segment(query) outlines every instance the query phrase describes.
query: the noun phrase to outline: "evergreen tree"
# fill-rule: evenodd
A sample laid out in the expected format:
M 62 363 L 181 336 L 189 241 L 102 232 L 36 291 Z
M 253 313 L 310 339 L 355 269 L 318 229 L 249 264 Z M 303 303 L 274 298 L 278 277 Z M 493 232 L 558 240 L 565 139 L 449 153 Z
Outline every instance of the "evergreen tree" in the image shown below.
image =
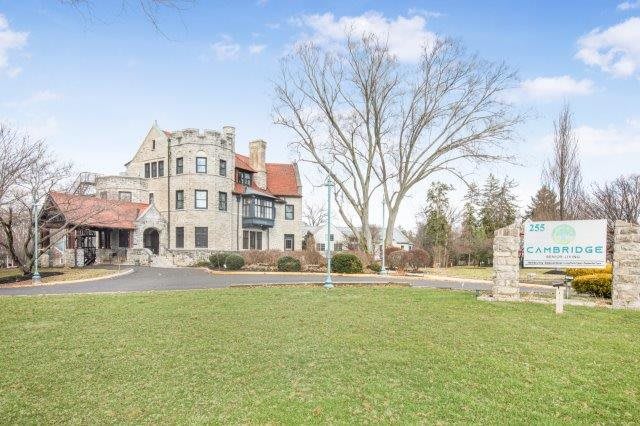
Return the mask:
M 483 187 L 481 195 L 480 221 L 488 238 L 493 238 L 495 230 L 508 225 L 514 222 L 516 216 L 517 206 L 517 198 L 513 192 L 517 185 L 513 180 L 506 178 L 501 182 L 491 173 L 487 179 Z
M 543 185 L 538 191 L 535 196 L 533 196 L 530 204 L 527 209 L 526 217 L 534 221 L 559 220 L 559 203 L 556 195 L 554 191 L 550 189 L 547 185 Z
M 447 249 L 450 242 L 452 229 L 451 222 L 451 212 L 448 194 L 454 187 L 440 182 L 433 182 L 427 193 L 427 204 L 423 212 L 425 220 L 420 227 L 419 233 L 421 242 L 424 247 L 432 251 L 434 262 L 447 265 Z

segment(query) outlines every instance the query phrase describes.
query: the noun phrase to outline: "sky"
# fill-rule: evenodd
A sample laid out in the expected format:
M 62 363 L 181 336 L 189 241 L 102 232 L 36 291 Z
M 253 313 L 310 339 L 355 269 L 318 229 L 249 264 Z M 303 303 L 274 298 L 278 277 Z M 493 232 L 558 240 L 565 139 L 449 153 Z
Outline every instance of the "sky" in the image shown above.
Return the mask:
M 179 9 L 161 8 L 156 12 L 156 27 L 137 6 L 138 1 L 120 0 L 94 1 L 76 8 L 58 0 L 0 0 L 0 120 L 47 140 L 59 158 L 72 161 L 78 171 L 120 174 L 155 120 L 163 129 L 221 129 L 224 124 L 236 126 L 236 150 L 246 153 L 250 139 L 266 139 L 268 162 L 287 162 L 295 159 L 288 145 L 293 135 L 272 123 L 273 83 L 279 69 L 279 60 L 301 39 L 328 45 L 339 41 L 345 24 L 387 35 L 391 49 L 402 63 L 412 64 L 424 42 L 435 37 L 452 37 L 485 60 L 503 62 L 518 72 L 519 85 L 511 94 L 515 109 L 526 112 L 527 120 L 517 128 L 517 136 L 505 148 L 518 159 L 516 164 L 479 164 L 471 179 L 482 182 L 489 173 L 517 180 L 519 204 L 523 210 L 540 185 L 541 170 L 552 146 L 553 122 L 565 101 L 573 111 L 585 183 L 603 182 L 627 173 L 640 173 L 640 0 L 619 1 L 395 1 L 391 2 L 357 1 L 178 1 Z M 453 205 L 458 203 L 465 191 L 464 185 L 450 176 L 434 175 L 413 190 L 400 213 L 398 224 L 412 230 L 430 181 L 441 180 L 454 184 Z M 318 176 L 303 166 L 303 195 L 313 204 L 324 200 L 322 189 L 312 186 Z

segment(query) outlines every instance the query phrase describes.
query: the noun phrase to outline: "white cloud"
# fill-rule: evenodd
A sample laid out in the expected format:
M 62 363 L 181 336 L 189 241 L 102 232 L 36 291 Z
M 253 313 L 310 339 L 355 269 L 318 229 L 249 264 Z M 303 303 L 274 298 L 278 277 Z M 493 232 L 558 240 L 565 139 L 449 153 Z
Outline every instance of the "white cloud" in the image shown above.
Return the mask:
M 9 63 L 9 51 L 20 49 L 26 45 L 28 36 L 28 32 L 16 32 L 11 29 L 8 21 L 4 15 L 0 13 L 0 69 L 3 69 L 7 67 Z M 16 67 L 7 73 L 11 76 L 17 76 Z
M 259 54 L 264 51 L 264 49 L 268 46 L 264 44 L 253 44 L 249 46 L 249 52 L 252 54 Z
M 62 99 L 60 94 L 50 90 L 42 90 L 32 94 L 32 95 L 27 98 L 20 101 L 5 102 L 3 105 L 12 108 L 33 106 L 31 105 L 38 104 Z
M 10 78 L 14 78 L 18 76 L 22 72 L 22 68 L 20 67 L 14 67 L 7 70 L 7 74 Z
M 372 33 L 376 35 L 381 39 L 387 41 L 391 52 L 401 61 L 414 62 L 419 59 L 424 47 L 432 45 L 437 37 L 434 33 L 427 30 L 425 17 L 421 15 L 414 15 L 409 17 L 399 16 L 394 19 L 390 19 L 378 12 L 371 11 L 358 16 L 344 16 L 337 18 L 331 13 L 307 15 L 302 15 L 292 19 L 291 23 L 307 30 L 310 34 L 303 35 L 303 41 L 312 41 L 320 45 L 329 46 L 338 46 L 346 40 L 346 32 L 352 30 L 355 34 Z
M 410 16 L 411 15 L 420 15 L 425 17 L 426 18 L 439 18 L 445 15 L 441 12 L 428 10 L 414 8 L 410 8 L 408 12 Z
M 585 125 L 576 128 L 576 132 L 579 142 L 580 151 L 586 156 L 618 156 L 636 154 L 640 154 L 640 133 L 631 127 L 619 127 L 611 126 L 604 128 L 596 128 Z
M 576 57 L 589 65 L 594 65 L 599 67 L 604 71 L 618 77 L 629 77 L 640 72 L 640 18 L 633 17 L 623 22 L 603 30 L 597 28 L 578 40 L 579 50 Z
M 256 4 L 259 6 L 263 7 L 267 5 L 268 4 L 268 0 L 257 0 Z
M 211 45 L 211 49 L 212 49 L 216 58 L 221 61 L 237 59 L 241 48 L 239 44 L 234 41 L 230 36 L 224 35 L 221 40 Z
M 568 75 L 549 77 L 539 77 L 523 81 L 520 87 L 519 91 L 522 96 L 530 99 L 543 100 L 555 100 L 573 96 L 588 95 L 594 92 L 594 82 L 588 79 L 577 80 Z
M 640 0 L 633 2 L 626 1 L 621 3 L 617 5 L 617 9 L 620 10 L 625 11 L 640 8 Z
M 618 157 L 621 163 L 622 162 L 636 158 L 633 154 L 640 154 L 640 136 L 637 125 L 640 124 L 635 120 L 631 119 L 626 121 L 625 125 L 616 126 L 612 125 L 600 128 L 587 125 L 581 125 L 575 128 L 575 133 L 578 140 L 579 153 L 586 158 Z M 540 144 L 536 146 L 540 151 L 547 152 L 550 150 L 553 144 L 553 134 L 549 133 L 542 138 Z M 608 162 L 613 161 L 609 158 Z

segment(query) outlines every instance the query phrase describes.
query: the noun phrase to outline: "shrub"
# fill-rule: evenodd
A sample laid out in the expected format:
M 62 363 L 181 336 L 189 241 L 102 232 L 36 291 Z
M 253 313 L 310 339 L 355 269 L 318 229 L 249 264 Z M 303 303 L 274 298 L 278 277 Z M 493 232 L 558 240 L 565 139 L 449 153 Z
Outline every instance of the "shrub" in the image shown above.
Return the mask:
M 201 260 L 195 262 L 190 266 L 195 267 L 210 267 L 211 265 L 209 261 Z
M 397 250 L 393 251 L 386 256 L 386 262 L 387 266 L 391 269 L 398 270 L 403 270 L 407 268 L 405 263 L 406 259 L 402 251 Z
M 285 272 L 299 272 L 301 269 L 301 261 L 291 256 L 283 256 L 278 259 L 277 263 L 277 267 L 278 271 Z
M 381 269 L 381 267 L 380 263 L 376 262 L 371 262 L 367 267 L 367 268 L 375 273 L 380 273 Z
M 387 263 L 389 268 L 399 270 L 417 270 L 429 266 L 431 263 L 431 256 L 427 251 L 420 249 L 413 249 L 408 251 L 402 250 L 398 250 L 391 252 L 387 258 Z
M 583 293 L 592 295 L 598 297 L 610 298 L 612 290 L 612 274 L 606 273 L 598 273 L 594 274 L 577 276 L 573 281 L 572 286 L 579 293 Z
M 326 260 L 324 256 L 320 252 L 313 250 L 303 251 L 303 258 L 306 265 L 311 265 L 326 266 Z
M 427 251 L 422 249 L 415 248 L 411 250 L 403 252 L 407 257 L 407 267 L 412 270 L 417 270 L 420 268 L 425 268 L 431 264 L 431 256 Z
M 389 246 L 385 248 L 385 256 L 388 257 L 389 257 L 390 254 L 401 250 L 401 248 L 396 246 Z
M 243 257 L 237 254 L 233 253 L 234 254 L 229 254 L 226 258 L 225 265 L 227 270 L 239 270 L 244 266 L 245 262 Z
M 229 253 L 223 252 L 218 252 L 211 254 L 209 258 L 209 267 L 212 269 L 223 269 L 227 258 L 229 255 Z
M 339 273 L 344 273 L 348 274 L 355 273 L 361 273 L 363 269 L 362 263 L 358 257 L 358 256 L 353 253 L 344 252 L 340 252 L 334 254 L 332 258 L 331 268 L 332 272 Z
M 576 277 L 585 275 L 602 274 L 602 273 L 611 274 L 613 273 L 613 266 L 611 263 L 607 263 L 607 265 L 603 268 L 587 268 L 583 269 L 573 268 L 567 269 L 566 274 L 571 276 L 575 278 Z
M 277 260 L 285 253 L 277 250 L 248 250 L 239 253 L 245 261 L 245 265 L 271 265 L 275 267 Z

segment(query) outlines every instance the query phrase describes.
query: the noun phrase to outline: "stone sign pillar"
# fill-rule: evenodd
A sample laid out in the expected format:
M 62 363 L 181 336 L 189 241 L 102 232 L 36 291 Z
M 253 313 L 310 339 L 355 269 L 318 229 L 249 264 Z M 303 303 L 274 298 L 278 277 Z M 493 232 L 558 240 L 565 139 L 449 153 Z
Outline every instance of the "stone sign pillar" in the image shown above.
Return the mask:
M 498 300 L 516 300 L 520 298 L 519 289 L 519 253 L 521 245 L 521 224 L 517 222 L 495 231 L 493 243 L 493 268 L 494 274 L 492 290 L 493 297 Z
M 612 301 L 613 307 L 620 308 L 625 308 L 640 309 L 640 226 L 622 221 L 616 221 L 614 232 L 613 274 L 612 293 Z

